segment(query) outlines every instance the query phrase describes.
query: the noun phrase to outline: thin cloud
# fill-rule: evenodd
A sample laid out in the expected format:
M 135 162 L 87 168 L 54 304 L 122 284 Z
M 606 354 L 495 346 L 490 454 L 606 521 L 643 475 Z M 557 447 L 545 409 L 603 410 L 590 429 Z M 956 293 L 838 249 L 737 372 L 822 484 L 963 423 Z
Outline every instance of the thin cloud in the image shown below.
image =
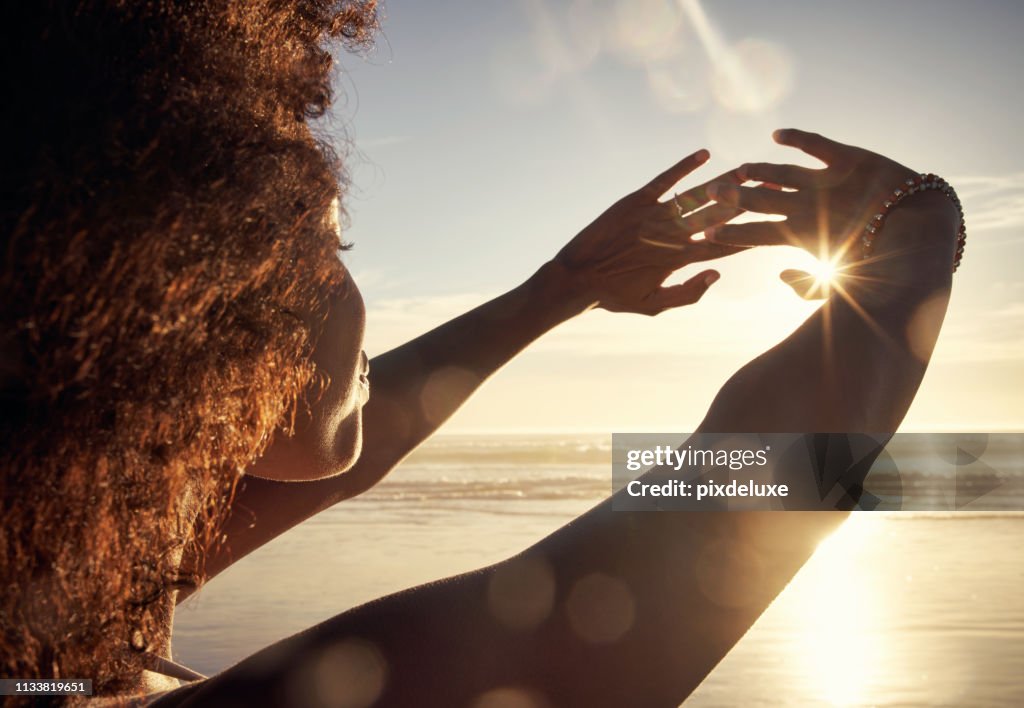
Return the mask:
M 367 298 L 367 316 L 366 349 L 372 355 L 382 353 L 408 341 L 466 312 L 494 296 L 480 293 L 460 293 L 456 294 L 400 298 Z
M 1019 327 L 1024 318 L 1024 302 L 1008 302 L 1004 306 L 972 312 L 970 317 L 958 316 L 948 318 L 941 334 L 934 360 L 941 362 L 1024 362 L 1024 331 Z
M 1024 196 L 1020 192 L 1020 188 L 1024 181 L 1024 171 L 1003 175 L 982 175 L 957 177 L 951 181 L 957 189 L 965 209 L 965 215 L 969 232 L 1003 229 L 1024 226 Z M 1010 242 L 1022 242 L 1024 238 L 1016 238 Z

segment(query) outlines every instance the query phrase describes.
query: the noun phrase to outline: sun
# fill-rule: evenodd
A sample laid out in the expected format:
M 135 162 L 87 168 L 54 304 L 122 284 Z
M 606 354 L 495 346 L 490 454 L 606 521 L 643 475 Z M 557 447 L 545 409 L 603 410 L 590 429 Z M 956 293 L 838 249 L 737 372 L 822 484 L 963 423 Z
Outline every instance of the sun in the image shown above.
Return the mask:
M 808 271 L 814 279 L 814 286 L 818 288 L 826 288 L 834 284 L 839 274 L 839 269 L 835 259 L 827 258 L 823 258 L 815 259 L 810 265 Z
M 783 278 L 805 298 L 816 299 L 827 297 L 832 294 L 833 290 L 842 290 L 841 282 L 844 268 L 840 261 L 840 256 L 824 252 L 817 256 L 801 249 L 795 257 L 793 276 L 789 279 Z

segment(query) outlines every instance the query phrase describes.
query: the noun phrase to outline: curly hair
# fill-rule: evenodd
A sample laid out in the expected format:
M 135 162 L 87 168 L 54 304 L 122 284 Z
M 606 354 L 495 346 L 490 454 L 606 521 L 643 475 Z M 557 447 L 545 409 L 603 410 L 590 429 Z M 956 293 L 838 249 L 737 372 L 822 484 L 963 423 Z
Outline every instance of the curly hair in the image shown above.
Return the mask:
M 0 227 L 0 503 L 0 670 L 5 676 L 93 678 L 96 695 L 137 691 L 145 649 L 159 647 L 172 592 L 180 583 L 201 583 L 202 564 L 191 579 L 177 572 L 182 549 L 200 559 L 210 545 L 241 473 L 293 419 L 295 408 L 324 381 L 310 359 L 325 301 L 345 280 L 330 213 L 346 181 L 339 159 L 312 131 L 308 121 L 325 113 L 331 100 L 332 44 L 352 49 L 367 46 L 377 26 L 374 0 L 38 0 L 3 4 L 3 127 L 6 140 Z

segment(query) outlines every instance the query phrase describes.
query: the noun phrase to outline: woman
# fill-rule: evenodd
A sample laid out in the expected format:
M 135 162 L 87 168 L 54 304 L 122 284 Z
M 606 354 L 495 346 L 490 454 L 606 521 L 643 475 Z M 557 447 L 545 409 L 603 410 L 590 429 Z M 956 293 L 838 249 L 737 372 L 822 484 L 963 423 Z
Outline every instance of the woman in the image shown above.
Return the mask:
M 888 159 L 795 130 L 776 138 L 824 160 L 825 170 L 751 164 L 663 202 L 660 198 L 708 157 L 698 151 L 613 205 L 521 287 L 375 360 L 368 372 L 361 346 L 364 313 L 357 289 L 338 260 L 335 210 L 340 167 L 305 122 L 328 106 L 330 57 L 319 45 L 332 36 L 354 45 L 367 41 L 376 23 L 372 3 L 222 2 L 183 9 L 178 3 L 48 2 L 4 9 L 9 60 L 33 70 L 10 81 L 4 111 L 13 154 L 4 172 L 4 399 L 11 413 L 3 422 L 2 676 L 92 678 L 97 695 L 124 698 L 152 693 L 156 705 L 469 705 L 498 690 L 560 705 L 674 705 L 692 690 L 794 573 L 841 514 L 621 514 L 605 503 L 514 559 L 465 576 L 379 600 L 275 645 L 217 676 L 162 695 L 154 668 L 167 673 L 173 606 L 203 580 L 313 513 L 371 487 L 445 420 L 485 378 L 552 326 L 594 307 L 648 314 L 696 302 L 718 275 L 706 270 L 679 286 L 660 285 L 676 269 L 753 245 L 795 242 L 817 251 L 822 237 L 842 251 L 866 216 L 871 197 L 914 173 Z M 914 395 L 941 321 L 956 229 L 956 209 L 939 193 L 919 194 L 891 214 L 872 260 L 847 251 L 849 301 L 836 295 L 788 339 L 743 369 L 721 389 L 702 431 L 894 431 Z M 611 642 L 589 642 L 560 612 L 575 588 L 602 576 L 630 589 L 634 613 L 628 633 Z M 551 579 L 551 612 L 526 630 L 501 623 L 487 605 L 494 588 L 531 578 L 540 567 Z M 741 587 L 724 602 L 695 583 L 693 563 L 715 548 L 715 585 Z M 743 210 L 784 214 L 786 226 L 722 225 Z M 907 320 L 935 297 L 923 344 L 905 339 Z M 734 544 L 769 531 L 776 542 L 737 556 Z M 326 692 L 324 680 L 347 666 L 355 678 Z M 740 187 L 747 178 L 796 190 Z M 821 354 L 826 330 L 833 344 L 831 357 Z M 830 205 L 823 233 L 818 206 Z

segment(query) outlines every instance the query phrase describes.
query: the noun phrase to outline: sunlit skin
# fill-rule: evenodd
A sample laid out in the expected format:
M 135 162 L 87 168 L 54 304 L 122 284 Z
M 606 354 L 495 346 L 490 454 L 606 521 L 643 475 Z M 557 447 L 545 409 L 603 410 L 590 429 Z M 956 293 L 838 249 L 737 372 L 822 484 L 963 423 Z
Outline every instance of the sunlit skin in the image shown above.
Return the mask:
M 371 487 L 462 404 L 482 381 L 546 330 L 594 307 L 649 314 L 697 301 L 713 279 L 707 270 L 672 288 L 661 286 L 666 276 L 683 265 L 753 246 L 796 243 L 812 253 L 844 254 L 842 289 L 836 283 L 822 307 L 785 340 L 746 365 L 722 387 L 698 432 L 896 431 L 917 390 L 943 318 L 958 214 L 941 194 L 916 194 L 890 216 L 873 260 L 858 262 L 849 245 L 875 192 L 910 172 L 882 156 L 791 129 L 775 139 L 821 158 L 828 167 L 818 171 L 784 165 L 746 165 L 680 196 L 686 206 L 718 202 L 681 219 L 678 207 L 663 195 L 706 158 L 698 152 L 609 208 L 524 285 L 371 362 L 373 393 L 362 414 L 365 431 L 362 456 L 344 472 L 354 455 L 350 436 L 338 434 L 348 419 L 329 408 L 315 408 L 296 437 L 275 442 L 274 463 L 260 462 L 251 472 L 270 479 L 320 479 L 299 485 L 249 477 L 239 492 L 223 545 L 209 560 L 211 575 L 324 507 Z M 483 694 L 500 689 L 540 694 L 567 706 L 678 705 L 730 649 L 814 551 L 819 541 L 844 521 L 843 512 L 788 513 L 762 512 L 632 514 L 612 511 L 609 500 L 509 561 L 358 607 L 265 650 L 211 679 L 182 687 L 155 705 L 220 705 L 227 701 L 294 706 L 284 689 L 310 664 L 357 640 L 387 667 L 379 696 L 382 705 L 470 705 Z M 549 610 L 525 631 L 510 631 L 489 603 L 495 584 L 526 576 L 546 579 L 553 591 Z M 925 324 L 924 346 L 907 344 L 907 322 L 936 297 L 942 302 Z M 785 216 L 785 222 L 723 224 L 741 209 Z M 424 407 L 424 392 L 437 380 L 458 381 L 437 399 Z M 343 351 L 359 351 L 344 327 L 327 329 Z M 746 180 L 784 185 L 794 191 L 739 186 Z M 356 376 L 351 367 L 337 373 L 344 383 Z M 690 241 L 699 229 L 707 229 L 707 240 Z M 610 614 L 590 611 L 605 601 Z M 350 405 L 346 396 L 334 396 L 335 405 Z M 291 469 L 314 460 L 315 470 Z

